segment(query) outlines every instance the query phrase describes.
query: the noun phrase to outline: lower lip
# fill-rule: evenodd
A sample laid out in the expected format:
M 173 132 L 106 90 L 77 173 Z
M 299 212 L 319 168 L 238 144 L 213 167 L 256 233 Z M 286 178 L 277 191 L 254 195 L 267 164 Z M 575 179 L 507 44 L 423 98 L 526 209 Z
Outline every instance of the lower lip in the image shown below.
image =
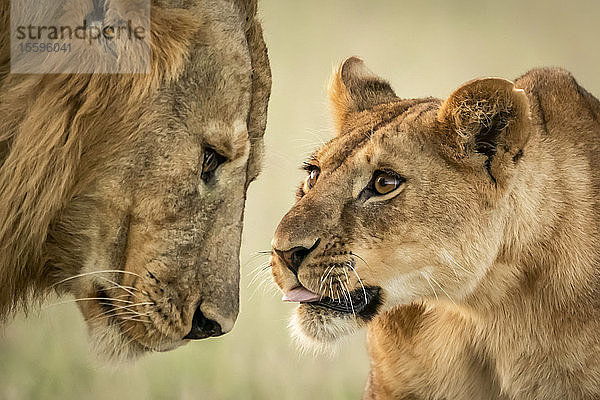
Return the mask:
M 348 304 L 343 307 L 334 300 L 328 299 L 326 301 L 306 302 L 300 304 L 304 304 L 316 306 L 340 313 L 365 317 L 370 319 L 376 310 L 380 301 L 380 288 L 368 288 L 367 301 L 359 301 L 355 302 L 354 309 Z M 376 309 L 367 311 L 367 315 L 361 315 L 362 312 L 374 307 Z

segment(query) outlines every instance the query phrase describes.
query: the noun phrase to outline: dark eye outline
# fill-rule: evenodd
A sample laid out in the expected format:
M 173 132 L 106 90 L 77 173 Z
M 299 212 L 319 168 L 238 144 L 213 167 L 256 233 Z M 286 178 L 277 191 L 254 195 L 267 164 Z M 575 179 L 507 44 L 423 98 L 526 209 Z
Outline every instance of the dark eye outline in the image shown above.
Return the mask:
M 305 191 L 312 189 L 316 184 L 320 175 L 321 171 L 319 167 L 313 164 L 308 163 L 304 163 L 303 169 L 307 171 L 308 175 L 305 181 L 306 190 Z M 312 180 L 312 185 L 311 182 L 311 178 Z
M 215 172 L 216 172 L 220 165 L 226 162 L 227 158 L 219 153 L 212 147 L 205 147 L 204 150 L 201 178 L 206 183 L 210 182 L 214 177 Z
M 376 170 L 373 174 L 370 181 L 360 194 L 359 198 L 366 200 L 371 197 L 380 197 L 388 195 L 398 190 L 406 182 L 406 178 L 403 177 L 399 174 L 394 171 L 390 170 Z M 382 177 L 382 175 L 389 175 L 395 179 L 396 179 L 397 183 L 395 188 L 388 192 L 384 193 L 379 192 L 376 188 L 376 182 L 378 178 Z
M 316 184 L 320 175 L 320 171 L 317 167 L 309 172 L 306 183 L 309 190 L 313 188 Z
M 307 172 L 308 175 L 313 174 L 317 174 L 315 178 L 315 185 L 317 181 L 321 172 L 321 168 L 309 161 L 303 163 L 301 169 Z M 306 177 L 300 184 L 296 193 L 296 198 L 299 199 L 303 197 L 314 185 L 310 186 L 307 183 L 309 177 Z

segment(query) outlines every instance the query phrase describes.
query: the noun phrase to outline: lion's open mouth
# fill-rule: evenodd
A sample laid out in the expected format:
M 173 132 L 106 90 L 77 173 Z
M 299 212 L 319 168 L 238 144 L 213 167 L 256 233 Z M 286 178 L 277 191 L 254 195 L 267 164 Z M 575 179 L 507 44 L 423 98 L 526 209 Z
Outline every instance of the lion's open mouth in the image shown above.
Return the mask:
M 371 287 L 359 288 L 355 289 L 345 296 L 335 299 L 325 296 L 320 296 L 303 287 L 294 289 L 284 297 L 284 301 L 295 301 L 308 306 L 320 307 L 341 313 L 356 315 L 369 320 L 376 314 L 381 303 L 381 288 L 369 286 Z

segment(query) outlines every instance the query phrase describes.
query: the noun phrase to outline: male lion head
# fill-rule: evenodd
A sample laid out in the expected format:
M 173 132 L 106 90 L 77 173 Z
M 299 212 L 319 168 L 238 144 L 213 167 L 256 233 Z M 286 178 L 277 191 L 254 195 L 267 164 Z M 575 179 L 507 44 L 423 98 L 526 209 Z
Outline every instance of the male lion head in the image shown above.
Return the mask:
M 492 78 L 475 80 L 460 87 L 447 99 L 399 99 L 387 82 L 373 75 L 358 58 L 349 58 L 333 78 L 330 90 L 339 134 L 316 152 L 305 164 L 308 176 L 299 188 L 296 203 L 282 220 L 274 236 L 271 262 L 274 279 L 285 294 L 284 300 L 300 302 L 292 324 L 297 334 L 316 343 L 329 342 L 362 326 L 376 315 L 398 306 L 429 298 L 458 302 L 472 293 L 499 253 L 504 235 L 499 226 L 505 227 L 513 207 L 513 179 L 522 169 L 521 159 L 528 156 L 526 145 L 531 128 L 526 94 L 507 80 Z M 515 232 L 524 240 L 528 232 Z
M 6 75 L 6 47 L 0 54 L 0 85 L 0 288 L 0 317 L 51 288 L 73 295 L 88 325 L 90 334 L 100 353 L 108 357 L 131 358 L 147 351 L 165 351 L 189 341 L 230 332 L 238 315 L 239 250 L 247 185 L 259 174 L 271 73 L 260 26 L 255 17 L 256 3 L 242 0 L 186 1 L 155 0 L 152 7 L 152 63 L 148 75 Z M 2 32 L 7 33 L 7 1 L 2 1 Z

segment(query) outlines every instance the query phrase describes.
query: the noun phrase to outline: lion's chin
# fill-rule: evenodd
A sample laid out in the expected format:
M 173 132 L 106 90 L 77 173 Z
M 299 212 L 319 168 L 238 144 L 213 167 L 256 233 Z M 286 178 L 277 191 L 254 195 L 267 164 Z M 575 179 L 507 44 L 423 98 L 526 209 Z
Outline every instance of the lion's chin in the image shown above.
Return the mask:
M 299 305 L 296 311 L 293 315 L 289 324 L 291 334 L 301 351 L 319 354 L 334 355 L 337 351 L 340 341 L 344 338 L 356 332 L 366 325 L 366 321 L 359 317 L 349 314 L 329 310 L 319 306 L 315 306 L 308 303 L 304 303 Z
M 355 291 L 344 299 L 333 300 L 325 297 L 318 301 L 302 302 L 300 303 L 289 324 L 291 334 L 302 351 L 317 353 L 335 354 L 341 339 L 355 333 L 366 325 L 378 312 L 382 305 L 382 290 L 378 287 L 367 287 Z
M 98 329 L 94 327 L 88 327 L 89 338 L 91 346 L 99 361 L 110 365 L 119 364 L 124 364 L 135 361 L 143 355 L 151 350 L 137 341 L 132 339 L 126 340 L 119 331 L 118 328 L 109 326 L 102 329 Z
M 121 329 L 115 323 L 101 326 L 92 326 L 88 325 L 88 332 L 91 346 L 100 362 L 112 365 L 117 364 L 127 364 L 137 360 L 146 353 L 153 352 L 167 352 L 187 344 L 191 340 L 181 340 L 174 342 L 162 342 L 158 345 L 153 347 L 148 346 L 135 339 L 123 334 Z

